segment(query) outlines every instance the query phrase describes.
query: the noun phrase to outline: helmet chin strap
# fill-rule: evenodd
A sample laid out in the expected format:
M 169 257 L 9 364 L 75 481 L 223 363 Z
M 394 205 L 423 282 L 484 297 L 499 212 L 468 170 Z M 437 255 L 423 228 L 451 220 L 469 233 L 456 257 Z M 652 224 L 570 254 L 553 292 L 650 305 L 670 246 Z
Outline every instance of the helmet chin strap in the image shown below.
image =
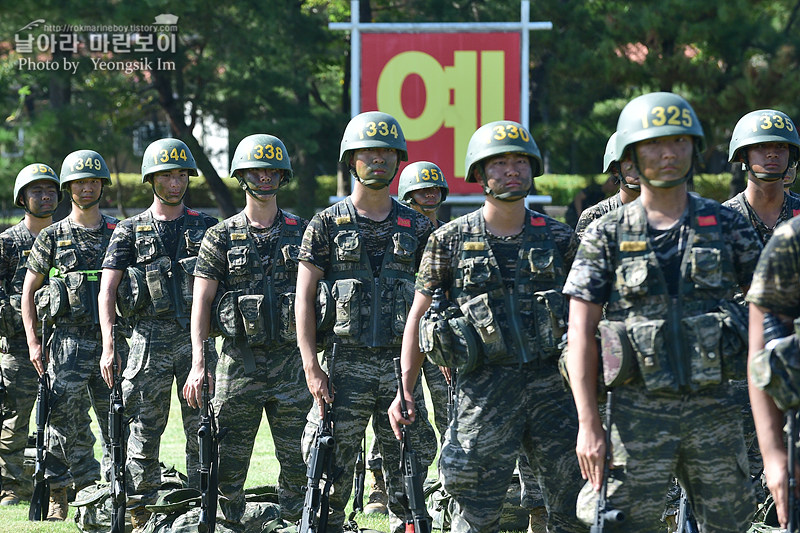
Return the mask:
M 786 168 L 783 172 L 777 173 L 773 172 L 769 173 L 761 172 L 758 173 L 753 170 L 749 163 L 749 159 L 746 153 L 744 153 L 742 165 L 743 169 L 752 174 L 759 180 L 767 182 L 774 182 L 780 180 L 782 180 L 788 170 L 792 165 L 792 161 L 790 160 Z
M 408 200 L 409 205 L 414 206 L 414 205 L 419 206 L 420 209 L 426 213 L 434 212 L 439 209 L 439 207 L 443 204 L 443 200 L 441 200 L 435 204 L 428 204 L 424 205 L 419 203 L 413 197 Z
M 687 173 L 681 178 L 676 180 L 653 180 L 647 179 L 639 167 L 638 161 L 638 157 L 635 150 L 632 150 L 632 161 L 641 181 L 643 181 L 656 188 L 665 189 L 669 189 L 684 184 L 692 177 L 694 169 L 694 159 Z M 693 158 L 694 156 L 694 150 L 693 152 Z
M 264 200 L 269 197 L 274 196 L 283 185 L 283 180 L 282 178 L 278 188 L 271 189 L 266 191 L 257 190 L 252 188 L 246 180 L 238 176 L 237 175 L 237 179 L 241 188 L 248 194 L 252 197 L 258 200 Z
M 500 193 L 497 193 L 488 186 L 488 180 L 482 163 L 478 167 L 482 179 L 482 183 L 484 194 L 491 196 L 499 201 L 508 202 L 514 202 L 524 198 L 529 194 L 530 187 L 526 190 L 509 191 Z M 531 187 L 532 185 L 532 179 L 531 181 Z
M 80 204 L 75 201 L 73 196 L 70 192 L 70 199 L 73 205 L 77 206 L 80 210 L 86 210 L 91 208 L 98 204 L 101 200 L 103 196 L 104 188 L 105 184 L 101 184 L 101 190 L 100 194 L 97 199 L 85 205 Z
M 55 208 L 50 210 L 44 211 L 37 213 L 32 212 L 28 207 L 26 202 L 23 202 L 23 210 L 28 214 L 36 218 L 42 219 L 51 218 L 54 213 L 56 209 Z
M 392 175 L 388 180 L 384 179 L 371 179 L 365 180 L 359 177 L 353 166 L 350 166 L 349 170 L 352 177 L 361 183 L 366 187 L 373 190 L 380 190 L 390 186 L 397 174 L 400 163 L 398 162 Z
M 186 188 L 180 198 L 177 202 L 170 202 L 165 199 L 159 195 L 156 191 L 153 179 L 151 177 L 151 187 L 156 198 L 163 204 L 170 206 L 176 206 L 181 205 L 186 194 L 188 190 L 188 183 Z
M 625 182 L 624 177 L 621 185 L 627 189 L 633 191 L 637 191 L 637 192 L 641 190 L 641 185 L 639 184 L 632 184 Z

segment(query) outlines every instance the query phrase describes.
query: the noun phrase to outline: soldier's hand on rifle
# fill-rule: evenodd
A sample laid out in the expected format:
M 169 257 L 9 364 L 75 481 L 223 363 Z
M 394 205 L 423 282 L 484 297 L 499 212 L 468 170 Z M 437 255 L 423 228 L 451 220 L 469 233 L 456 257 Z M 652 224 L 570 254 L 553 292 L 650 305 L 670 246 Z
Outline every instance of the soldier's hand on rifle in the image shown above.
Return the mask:
M 115 356 L 113 349 L 104 349 L 100 361 L 101 376 L 109 388 L 112 388 L 114 383 L 114 367 L 121 369 L 121 359 L 117 356 Z
M 324 416 L 324 407 L 325 403 L 329 404 L 333 403 L 333 395 L 329 394 L 328 387 L 328 375 L 317 364 L 316 368 L 306 370 L 306 380 L 308 388 L 318 406 L 320 407 L 320 416 Z
M 786 529 L 788 525 L 788 470 L 787 465 L 788 459 L 785 450 L 776 449 L 769 452 L 763 456 L 764 472 L 768 489 L 774 500 L 778 519 L 782 529 Z M 796 476 L 800 480 L 800 472 L 796 472 Z
M 453 382 L 452 381 L 452 372 L 451 368 L 443 366 L 438 366 L 439 369 L 445 378 L 448 384 Z
M 38 342 L 29 344 L 29 356 L 30 360 L 37 372 L 39 376 L 44 374 L 47 364 L 47 359 L 43 352 L 41 343 Z
M 415 421 L 415 406 L 413 398 L 406 396 L 406 407 L 408 411 L 408 420 L 402 416 L 401 404 L 399 395 L 400 391 L 398 393 L 390 406 L 388 412 L 389 420 L 396 438 L 399 440 L 402 438 L 400 430 L 400 425 L 409 425 Z
M 599 491 L 601 487 L 603 479 L 603 471 L 605 459 L 605 432 L 598 417 L 595 423 L 590 424 L 584 423 L 579 423 L 579 427 L 577 439 L 576 451 L 581 471 L 582 478 L 588 480 L 595 491 Z
M 183 395 L 189 405 L 193 408 L 200 408 L 202 404 L 202 390 L 204 379 L 204 370 L 202 364 L 199 366 L 193 365 L 182 390 Z M 209 393 L 213 395 L 214 383 L 213 377 L 209 372 L 206 376 L 209 386 Z

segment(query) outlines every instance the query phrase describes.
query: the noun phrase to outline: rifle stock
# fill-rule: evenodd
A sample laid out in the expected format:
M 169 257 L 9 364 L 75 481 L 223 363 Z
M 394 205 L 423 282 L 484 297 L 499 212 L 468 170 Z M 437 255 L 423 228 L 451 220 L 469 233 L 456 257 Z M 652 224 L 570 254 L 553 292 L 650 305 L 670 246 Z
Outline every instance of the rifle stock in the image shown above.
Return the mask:
M 125 436 L 124 405 L 121 384 L 121 372 L 116 363 L 117 359 L 116 339 L 117 327 L 115 323 L 112 327 L 112 341 L 114 348 L 114 361 L 113 365 L 114 381 L 110 394 L 108 426 L 109 430 L 109 444 L 111 460 L 111 484 L 110 488 L 112 502 L 111 533 L 124 533 L 125 529 L 126 495 L 126 476 L 125 472 L 126 450 Z
M 432 521 L 427 512 L 423 487 L 423 483 L 427 474 L 422 468 L 418 458 L 411 446 L 408 427 L 401 425 L 401 444 L 400 467 L 403 478 L 403 493 L 397 494 L 398 499 L 405 510 L 406 533 L 431 533 Z M 408 419 L 408 412 L 403 390 L 401 363 L 399 358 L 394 358 L 395 374 L 398 384 L 401 413 L 404 419 Z
M 607 394 L 606 409 L 605 458 L 603 472 L 603 481 L 598 495 L 597 508 L 594 523 L 590 529 L 590 533 L 603 533 L 607 523 L 612 524 L 623 522 L 625 518 L 624 513 L 620 510 L 613 508 L 608 500 L 607 495 L 608 482 L 610 471 L 610 464 L 612 460 L 611 441 L 612 414 L 613 408 L 613 391 L 608 389 Z
M 39 383 L 37 391 L 36 422 L 37 426 L 36 437 L 36 459 L 33 479 L 34 487 L 28 517 L 30 521 L 42 521 L 46 519 L 48 513 L 50 492 L 49 481 L 46 476 L 46 433 L 50 412 L 50 380 L 46 371 L 39 378 Z M 48 345 L 48 340 L 46 334 L 46 321 L 42 322 L 42 343 L 43 361 L 47 360 L 46 354 Z
M 215 532 L 218 497 L 218 465 L 219 439 L 213 408 L 210 403 L 210 396 L 207 369 L 207 362 L 210 351 L 210 340 L 206 339 L 203 343 L 204 371 L 204 379 L 202 387 L 202 401 L 200 421 L 197 434 L 199 447 L 201 504 L 201 509 L 198 526 L 198 531 L 202 533 Z
M 323 416 L 317 429 L 314 446 L 311 451 L 307 468 L 307 484 L 302 516 L 299 528 L 299 533 L 313 533 L 324 532 L 327 527 L 329 508 L 329 493 L 335 478 L 333 471 L 334 425 L 332 405 L 325 403 Z M 328 393 L 331 394 L 333 390 L 334 362 L 338 354 L 338 343 L 333 343 L 328 362 Z M 325 479 L 324 488 L 320 489 L 320 483 L 324 475 Z

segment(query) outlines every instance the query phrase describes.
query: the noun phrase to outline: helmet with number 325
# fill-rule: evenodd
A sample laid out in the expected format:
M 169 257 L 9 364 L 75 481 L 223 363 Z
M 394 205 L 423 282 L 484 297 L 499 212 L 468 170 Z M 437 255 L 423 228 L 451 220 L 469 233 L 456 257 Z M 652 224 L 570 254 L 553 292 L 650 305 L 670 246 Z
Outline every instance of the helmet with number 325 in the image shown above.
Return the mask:
M 498 121 L 488 123 L 478 128 L 469 141 L 465 162 L 466 173 L 465 182 L 477 182 L 473 172 L 477 164 L 486 159 L 495 156 L 508 153 L 520 153 L 528 155 L 531 160 L 532 177 L 543 175 L 543 166 L 540 151 L 529 131 L 519 123 L 512 121 Z
M 146 182 L 151 175 L 163 171 L 177 169 L 187 169 L 190 176 L 198 176 L 195 160 L 191 152 L 185 143 L 179 139 L 171 138 L 164 138 L 155 141 L 148 146 L 144 153 L 142 161 L 142 183 Z

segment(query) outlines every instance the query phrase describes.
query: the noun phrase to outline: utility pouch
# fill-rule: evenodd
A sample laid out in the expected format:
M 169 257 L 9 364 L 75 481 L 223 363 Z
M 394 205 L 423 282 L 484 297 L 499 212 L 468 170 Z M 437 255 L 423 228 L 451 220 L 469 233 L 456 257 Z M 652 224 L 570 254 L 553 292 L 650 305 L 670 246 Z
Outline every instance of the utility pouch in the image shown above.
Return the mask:
M 146 305 L 149 300 L 149 293 L 144 272 L 140 267 L 129 266 L 124 272 L 121 280 L 117 288 L 116 306 L 118 314 L 124 318 L 132 317 L 139 313 Z
M 64 315 L 69 308 L 69 300 L 67 288 L 63 279 L 56 277 L 51 277 L 46 287 L 50 291 L 49 302 L 49 316 L 54 319 Z
M 531 248 L 528 252 L 528 265 L 530 269 L 532 279 L 539 280 L 550 280 L 554 279 L 556 274 L 555 268 L 554 249 L 548 249 Z
M 238 308 L 238 300 L 241 295 L 241 290 L 226 291 L 219 299 L 214 310 L 214 318 L 216 322 L 216 326 L 224 337 L 233 339 L 243 334 L 244 328 Z
M 399 279 L 395 283 L 393 288 L 392 325 L 392 332 L 395 336 L 402 337 L 404 331 L 408 313 L 414 298 L 414 284 L 411 280 Z
M 205 232 L 205 227 L 188 227 L 184 233 L 187 255 L 196 256 L 199 251 Z
M 647 280 L 649 272 L 647 259 L 640 257 L 633 258 L 626 257 L 621 259 L 619 264 L 616 269 L 617 284 L 620 296 L 624 299 L 637 298 L 645 296 L 648 291 L 648 285 Z
M 0 302 L 0 325 L 2 325 L 2 331 L 0 331 L 0 336 L 2 336 L 10 338 L 23 331 L 23 325 L 21 315 L 21 295 L 11 295 L 9 300 Z
M 420 350 L 436 365 L 455 369 L 462 374 L 473 370 L 478 364 L 480 352 L 480 340 L 474 329 L 463 316 L 458 307 L 450 306 L 442 313 L 436 313 L 429 309 L 420 320 L 419 329 L 419 342 Z
M 598 328 L 603 376 L 603 382 L 608 387 L 615 387 L 626 384 L 633 380 L 636 376 L 637 362 L 624 322 L 604 320 L 599 321 Z
M 153 260 L 156 256 L 158 247 L 156 242 L 156 238 L 150 235 L 138 235 L 135 241 L 137 260 L 138 263 L 147 263 Z
M 281 341 L 288 342 L 295 342 L 297 338 L 295 312 L 295 292 L 282 293 L 278 298 L 280 322 L 279 333 Z
M 794 322 L 795 332 L 791 335 L 780 339 L 768 349 L 764 348 L 751 359 L 749 365 L 751 383 L 771 396 L 779 410 L 784 411 L 800 407 L 800 343 L 798 337 L 798 330 L 800 330 L 800 318 Z
M 566 329 L 565 318 L 566 310 L 564 295 L 555 290 L 534 292 L 534 305 L 536 320 L 536 331 L 543 353 L 547 358 L 556 356 L 560 353 L 559 344 Z
M 168 257 L 162 256 L 145 266 L 145 277 L 155 316 L 167 313 L 172 310 L 172 303 L 169 288 L 169 278 L 175 274 L 172 271 L 172 262 Z
M 681 323 L 685 347 L 689 354 L 691 372 L 690 379 L 693 385 L 698 388 L 719 384 L 722 379 L 722 362 L 721 352 L 722 318 L 720 313 L 707 313 L 681 319 Z
M 234 246 L 226 252 L 227 260 L 231 275 L 235 277 L 247 275 L 250 271 L 248 264 L 250 254 L 248 246 Z
M 262 307 L 264 299 L 264 295 L 243 295 L 238 298 L 238 307 L 241 314 L 244 332 L 249 346 L 254 347 L 266 345 L 269 339 L 267 329 L 262 311 Z
M 722 268 L 721 251 L 716 248 L 711 248 L 693 247 L 690 251 L 690 276 L 695 286 L 702 289 L 719 289 L 722 285 Z
M 178 260 L 179 270 L 178 268 L 180 297 L 182 299 L 185 309 L 191 309 L 193 298 L 193 293 L 194 273 L 197 260 L 197 256 L 188 257 Z
M 489 362 L 502 357 L 505 355 L 506 349 L 502 332 L 490 305 L 488 294 L 483 293 L 463 303 L 460 307 L 462 312 L 469 322 L 475 329 L 482 343 L 483 351 Z
M 299 254 L 300 249 L 298 245 L 292 244 L 282 246 L 281 251 L 286 271 L 291 272 L 298 272 Z
M 37 316 L 38 321 L 50 321 L 52 318 L 50 314 L 50 289 L 49 284 L 45 284 L 34 293 L 34 300 Z
M 402 263 L 408 263 L 413 262 L 418 242 L 416 237 L 408 233 L 399 232 L 392 235 L 393 245 L 393 253 L 396 260 Z
M 81 272 L 69 272 L 64 275 L 64 282 L 67 292 L 70 319 L 75 320 L 85 319 L 90 313 L 90 304 L 88 300 L 90 296 L 89 292 L 88 281 L 85 273 Z
M 720 300 L 719 309 L 722 316 L 722 371 L 723 379 L 743 380 L 747 378 L 749 311 L 747 304 L 742 304 L 729 300 Z
M 677 381 L 668 360 L 665 330 L 666 321 L 662 319 L 636 322 L 626 320 L 626 328 L 637 359 L 638 365 L 646 387 L 650 391 L 677 391 Z
M 353 230 L 342 230 L 334 238 L 335 247 L 337 260 L 342 261 L 356 262 L 360 261 L 361 255 L 361 238 L 358 232 Z
M 344 279 L 335 281 L 332 291 L 332 295 L 336 303 L 336 307 L 335 320 L 333 328 L 334 334 L 341 337 L 356 337 L 360 334 L 361 324 L 361 305 L 362 285 L 360 281 L 356 279 Z
M 321 279 L 318 283 L 315 305 L 316 324 L 317 334 L 328 333 L 331 329 L 335 320 L 336 313 L 335 310 L 336 305 L 331 292 L 331 283 Z
M 490 280 L 492 276 L 492 272 L 488 258 L 484 257 L 472 257 L 463 260 L 459 266 L 463 272 L 463 282 L 465 288 L 472 287 L 476 287 L 483 288 Z

